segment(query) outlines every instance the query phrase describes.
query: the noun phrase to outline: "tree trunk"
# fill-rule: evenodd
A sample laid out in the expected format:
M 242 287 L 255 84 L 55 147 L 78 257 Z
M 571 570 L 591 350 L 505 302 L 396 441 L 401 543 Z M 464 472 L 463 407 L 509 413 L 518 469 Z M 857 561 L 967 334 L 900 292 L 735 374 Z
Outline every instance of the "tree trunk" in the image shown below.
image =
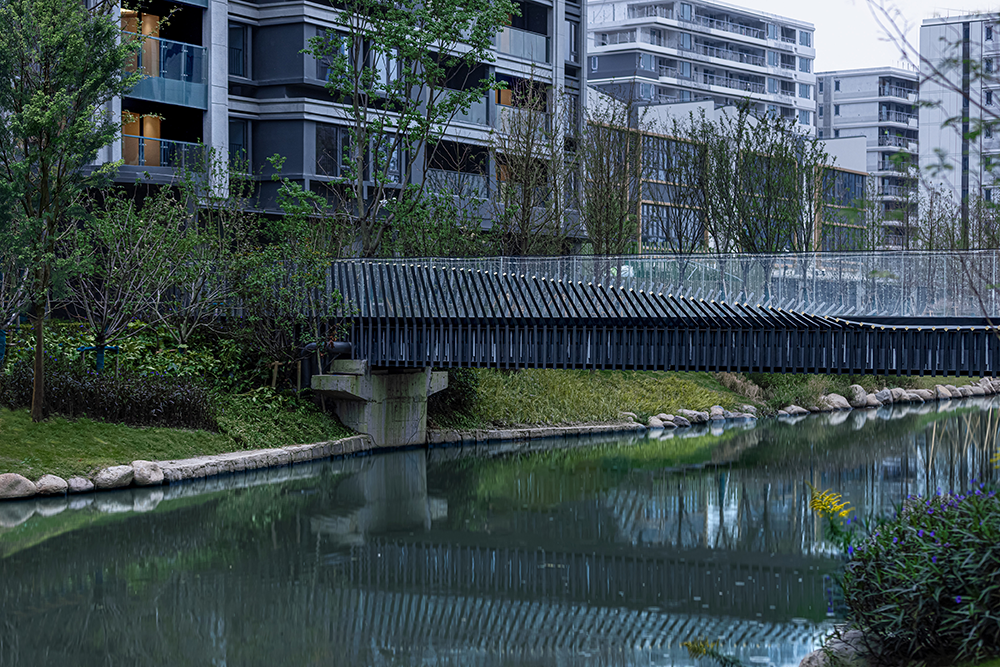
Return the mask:
M 45 303 L 37 304 L 35 310 L 36 315 L 35 324 L 35 350 L 33 370 L 33 385 L 31 411 L 31 418 L 33 422 L 39 422 L 43 420 L 44 388 L 44 317 Z

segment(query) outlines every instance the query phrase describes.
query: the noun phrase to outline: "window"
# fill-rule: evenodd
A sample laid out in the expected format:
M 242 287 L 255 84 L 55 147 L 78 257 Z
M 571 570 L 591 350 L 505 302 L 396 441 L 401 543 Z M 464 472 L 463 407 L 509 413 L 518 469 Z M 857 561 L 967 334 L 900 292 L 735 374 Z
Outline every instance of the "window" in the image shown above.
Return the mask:
M 819 93 L 823 93 L 824 89 L 824 83 L 821 79 L 818 83 L 818 91 Z
M 398 77 L 397 69 L 398 57 L 396 50 L 392 50 L 387 54 L 372 53 L 372 59 L 373 61 L 372 66 L 376 73 L 376 82 L 375 90 L 383 89 L 388 90 L 391 85 Z
M 993 72 L 993 58 L 986 58 L 983 62 L 983 68 L 984 72 L 988 74 Z
M 579 63 L 579 26 L 578 22 L 566 20 L 564 23 L 567 35 L 565 60 L 573 63 Z
M 992 41 L 993 39 L 993 27 L 991 26 L 986 26 L 985 29 L 985 40 L 988 41 Z
M 840 136 L 840 131 L 839 129 L 835 129 L 834 132 L 834 138 L 839 138 Z
M 986 91 L 985 92 L 985 105 L 990 106 L 993 104 L 993 92 L 989 90 L 988 90 Z
M 598 68 L 598 57 L 596 56 L 592 56 L 590 60 L 591 67 L 590 68 L 592 72 L 596 72 Z
M 778 30 L 777 25 L 773 24 L 767 24 L 767 38 L 773 40 L 778 40 Z
M 768 66 L 773 67 L 779 67 L 779 62 L 778 53 L 774 51 L 767 51 L 767 60 Z
M 777 105 L 769 104 L 767 107 L 767 113 L 772 116 L 776 118 L 779 114 L 779 109 Z
M 839 91 L 841 90 L 840 85 L 840 80 L 835 79 L 834 82 L 834 91 Z
M 229 151 L 230 165 L 239 173 L 249 172 L 249 121 L 244 119 L 230 118 L 228 126 L 229 142 Z
M 801 58 L 800 56 L 799 61 L 799 71 L 802 72 L 807 73 L 811 72 L 811 60 L 806 58 Z
M 647 100 L 651 100 L 653 95 L 653 88 L 652 84 L 646 83 L 641 83 L 639 87 L 639 95 L 640 99 Z
M 316 157 L 316 174 L 334 177 L 346 177 L 353 165 L 350 133 L 347 128 L 324 124 L 317 124 L 315 145 Z
M 988 202 L 992 202 L 993 197 L 992 196 L 992 189 L 987 188 L 983 190 L 983 199 Z
M 400 183 L 402 179 L 401 169 L 403 161 L 402 158 L 402 147 L 399 143 L 395 135 L 384 135 L 378 144 L 373 143 L 373 148 L 376 144 L 378 147 L 379 158 L 378 162 L 374 167 L 382 172 L 386 183 Z
M 678 61 L 678 71 L 679 77 L 684 78 L 690 79 L 692 75 L 691 63 L 686 61 Z
M 801 46 L 811 47 L 811 33 L 804 31 L 799 31 L 799 42 Z
M 818 138 L 822 139 L 823 137 L 824 139 L 824 131 L 821 129 L 819 129 L 818 132 Z
M 680 3 L 679 16 L 680 20 L 690 21 L 692 17 L 692 5 L 685 3 Z
M 824 115 L 824 108 L 823 106 L 819 106 L 818 109 L 818 115 L 819 117 L 823 117 Z
M 840 105 L 834 105 L 834 115 L 836 116 L 840 116 Z
M 767 79 L 767 90 L 769 94 L 778 94 L 778 83 L 776 79 L 769 77 Z
M 644 70 L 651 71 L 655 71 L 654 59 L 653 55 L 649 54 L 640 54 L 638 57 L 638 64 L 639 68 Z
M 799 98 L 809 99 L 811 96 L 811 85 L 807 84 L 799 83 Z
M 239 77 L 249 77 L 248 57 L 249 53 L 248 26 L 240 24 L 229 24 L 228 35 L 228 71 L 229 75 Z
M 810 111 L 806 110 L 799 110 L 798 119 L 799 117 L 799 123 L 803 125 L 811 125 L 811 115 Z
M 985 124 L 984 127 L 984 134 L 985 138 L 990 139 L 992 138 L 993 134 L 993 129 L 991 125 L 989 124 Z
M 686 50 L 692 50 L 692 37 L 690 33 L 679 33 L 679 48 Z

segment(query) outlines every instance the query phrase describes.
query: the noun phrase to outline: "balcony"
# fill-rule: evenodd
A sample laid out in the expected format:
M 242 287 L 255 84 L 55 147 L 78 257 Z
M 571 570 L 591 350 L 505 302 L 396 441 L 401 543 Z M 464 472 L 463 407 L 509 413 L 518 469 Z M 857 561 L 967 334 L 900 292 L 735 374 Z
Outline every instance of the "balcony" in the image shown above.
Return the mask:
M 496 38 L 496 47 L 499 52 L 540 63 L 550 63 L 550 37 L 508 26 L 505 26 Z
M 531 132 L 526 128 L 540 127 L 547 131 L 551 131 L 551 113 L 501 104 L 497 106 L 497 121 L 496 128 L 502 132 L 523 136 L 526 131 Z
M 631 43 L 637 42 L 636 33 L 633 29 L 632 31 L 628 31 L 612 33 L 599 33 L 596 37 L 596 42 L 595 46 L 604 46 Z
M 918 151 L 918 141 L 903 137 L 891 135 L 881 135 L 878 139 L 878 146 L 885 146 L 896 147 L 911 151 Z
M 879 96 L 886 97 L 895 97 L 912 101 L 916 92 L 917 91 L 897 86 L 883 85 L 879 87 Z
M 461 172 L 439 169 L 427 169 L 424 183 L 426 190 L 448 194 L 465 199 L 473 198 L 482 200 L 486 200 L 489 195 L 488 179 L 484 174 Z
M 627 10 L 627 18 L 660 18 L 673 19 L 673 13 L 668 7 L 657 5 L 638 6 L 630 5 Z
M 206 146 L 194 143 L 160 139 L 130 135 L 122 135 L 122 150 L 123 160 L 125 165 L 151 168 L 155 167 L 174 168 L 184 167 L 193 168 L 203 168 L 207 157 Z
M 881 187 L 878 193 L 880 196 L 902 198 L 915 197 L 917 193 L 917 189 L 918 188 L 898 185 L 886 185 Z
M 917 123 L 917 115 L 896 111 L 890 111 L 882 110 L 879 114 L 879 122 L 888 122 L 904 124 Z
M 486 97 L 473 101 L 468 111 L 463 113 L 461 110 L 456 111 L 453 120 L 472 124 L 489 126 L 488 105 Z M 449 89 L 448 92 L 453 92 L 457 93 L 462 91 L 454 91 Z
M 763 40 L 766 35 L 763 30 L 749 26 L 728 21 L 701 16 L 694 15 L 687 19 L 679 18 L 680 21 L 704 26 L 711 29 L 723 31 Z
M 754 93 L 765 93 L 765 84 L 759 83 L 707 74 L 703 74 L 702 83 L 713 86 L 720 86 L 737 90 Z
M 198 46 L 149 36 L 141 36 L 143 43 L 134 60 L 125 69 L 130 72 L 140 71 L 144 76 L 127 95 L 133 98 L 203 109 L 207 109 L 207 99 L 206 48 Z
M 716 58 L 724 59 L 740 63 L 748 64 L 760 67 L 764 67 L 765 63 L 764 57 L 726 49 L 699 44 L 696 47 L 696 51 L 706 56 Z
M 890 160 L 882 160 L 877 163 L 876 171 L 883 172 L 905 173 L 905 167 L 902 166 Z

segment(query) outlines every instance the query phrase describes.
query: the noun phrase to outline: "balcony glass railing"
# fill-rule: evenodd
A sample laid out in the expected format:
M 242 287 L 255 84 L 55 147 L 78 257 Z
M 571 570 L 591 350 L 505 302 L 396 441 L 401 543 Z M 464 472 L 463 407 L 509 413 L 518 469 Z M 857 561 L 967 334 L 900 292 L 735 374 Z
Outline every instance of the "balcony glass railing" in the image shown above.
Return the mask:
M 885 185 L 880 188 L 879 193 L 880 196 L 895 197 L 903 198 L 916 196 L 917 192 L 917 188 L 897 185 Z
M 765 84 L 754 82 L 722 77 L 713 75 L 704 74 L 702 81 L 704 84 L 724 87 L 747 92 L 758 93 L 764 93 L 765 89 Z
M 879 146 L 887 146 L 898 147 L 910 150 L 917 150 L 918 146 L 917 141 L 904 137 L 889 135 L 879 136 L 878 143 Z
M 128 135 L 122 135 L 123 162 L 127 165 L 143 167 L 165 167 L 170 168 L 187 167 L 196 168 L 203 165 L 206 158 L 206 147 L 201 144 Z
M 692 15 L 689 19 L 681 18 L 679 20 L 704 26 L 712 29 L 719 30 L 750 37 L 757 39 L 764 39 L 765 35 L 764 30 L 741 24 L 735 23 L 725 20 L 696 15 Z
M 147 77 L 157 77 L 197 84 L 206 83 L 206 51 L 204 47 L 144 35 L 142 46 L 133 62 L 126 67 L 127 71 L 140 71 Z
M 908 114 L 903 112 L 893 111 L 886 111 L 884 110 L 879 112 L 879 122 L 891 122 L 907 124 L 911 121 L 917 121 L 917 116 L 913 114 Z
M 457 121 L 481 125 L 489 125 L 488 106 L 487 99 L 484 97 L 473 101 L 468 111 L 463 113 L 460 109 L 453 118 Z
M 636 42 L 636 32 L 634 31 L 628 31 L 613 33 L 597 33 L 595 46 L 605 46 Z M 649 34 L 644 31 L 644 35 Z
M 437 169 L 428 169 L 425 176 L 425 189 L 434 192 L 440 192 L 462 198 L 472 198 L 484 200 L 488 198 L 489 192 L 487 176 L 480 174 Z
M 765 66 L 765 60 L 763 56 L 759 56 L 736 51 L 730 49 L 726 49 L 698 44 L 695 49 L 703 55 L 715 58 L 719 58 L 741 63 L 749 64 L 761 67 Z
M 885 97 L 895 97 L 905 99 L 910 99 L 909 95 L 912 95 L 917 91 L 897 86 L 880 86 L 879 91 L 879 95 Z
M 527 59 L 535 62 L 550 63 L 550 37 L 511 27 L 506 25 L 496 37 L 496 44 L 498 52 Z
M 659 5 L 645 6 L 641 6 L 629 5 L 627 12 L 627 18 L 653 18 L 657 17 L 671 19 L 673 18 L 673 13 L 668 7 Z

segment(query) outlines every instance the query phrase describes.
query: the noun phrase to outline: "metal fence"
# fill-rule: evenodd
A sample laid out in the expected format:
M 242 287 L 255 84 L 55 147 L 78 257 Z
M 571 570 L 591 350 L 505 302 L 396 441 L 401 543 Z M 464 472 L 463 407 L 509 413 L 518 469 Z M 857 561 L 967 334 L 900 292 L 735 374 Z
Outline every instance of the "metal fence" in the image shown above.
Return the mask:
M 612 286 L 680 296 L 775 307 L 813 314 L 846 317 L 1000 317 L 1000 300 L 997 295 L 1000 266 L 1000 250 L 981 251 L 927 252 L 920 251 L 746 255 L 632 255 L 612 257 L 579 256 L 546 258 L 499 257 L 468 259 L 436 258 L 386 260 L 386 263 L 458 268 Z

